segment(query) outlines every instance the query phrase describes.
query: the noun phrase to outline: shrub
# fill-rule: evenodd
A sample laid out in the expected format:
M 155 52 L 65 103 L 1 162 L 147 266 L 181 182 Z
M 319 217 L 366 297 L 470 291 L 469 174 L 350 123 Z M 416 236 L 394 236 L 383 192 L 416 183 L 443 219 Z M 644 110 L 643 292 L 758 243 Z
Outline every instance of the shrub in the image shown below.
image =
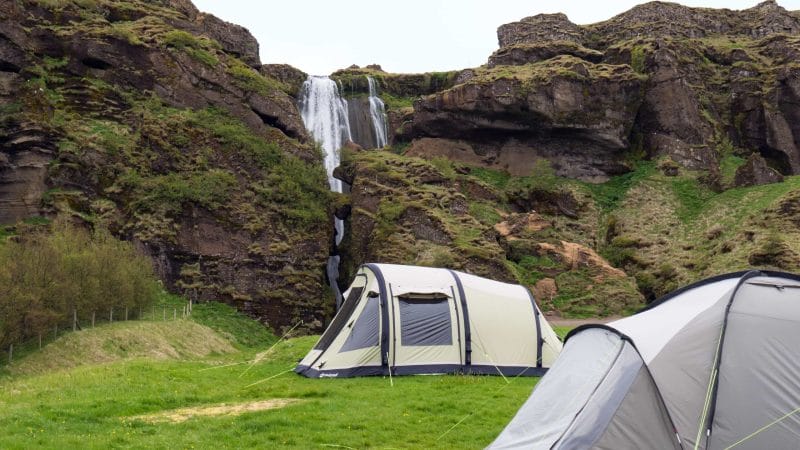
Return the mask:
M 51 233 L 42 230 L 34 231 L 0 247 L 0 289 L 4 293 L 0 298 L 0 347 L 23 340 L 51 330 L 54 325 L 70 322 L 74 309 L 84 321 L 94 311 L 106 311 L 110 308 L 136 308 L 149 306 L 157 297 L 158 289 L 149 258 L 141 254 L 129 243 L 115 239 L 108 232 L 100 230 L 92 234 L 60 220 L 53 224 Z

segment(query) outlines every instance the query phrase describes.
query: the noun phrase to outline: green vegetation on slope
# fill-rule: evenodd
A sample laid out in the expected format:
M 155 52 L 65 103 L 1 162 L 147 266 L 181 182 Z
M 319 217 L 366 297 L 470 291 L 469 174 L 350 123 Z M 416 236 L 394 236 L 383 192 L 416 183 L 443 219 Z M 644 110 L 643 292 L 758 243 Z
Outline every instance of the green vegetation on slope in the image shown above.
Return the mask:
M 785 182 L 760 186 L 733 188 L 718 192 L 708 186 L 709 174 L 669 165 L 669 161 L 638 161 L 635 170 L 598 185 L 559 178 L 543 163 L 529 177 L 513 177 L 504 172 L 487 168 L 469 167 L 438 158 L 427 161 L 386 152 L 362 152 L 351 155 L 358 185 L 375 196 L 375 212 L 368 210 L 372 201 L 358 195 L 354 208 L 354 223 L 376 223 L 369 241 L 382 243 L 368 257 L 398 262 L 452 267 L 499 279 L 511 279 L 532 288 L 544 281 L 537 298 L 543 310 L 566 317 L 590 317 L 631 314 L 648 302 L 679 287 L 710 276 L 753 267 L 797 271 L 800 267 L 800 194 L 800 177 L 787 177 Z M 729 155 L 723 158 L 723 185 L 729 186 L 741 158 Z M 588 251 L 601 255 L 612 267 L 603 267 Z
M 609 210 L 609 225 L 603 238 L 602 252 L 610 260 L 636 277 L 641 291 L 651 300 L 680 286 L 709 276 L 754 267 L 794 271 L 800 270 L 800 261 L 791 256 L 800 251 L 800 235 L 794 224 L 799 219 L 794 208 L 796 192 L 800 185 L 800 177 L 787 177 L 784 182 L 759 186 L 732 188 L 717 194 L 700 181 L 701 173 L 684 171 L 676 177 L 670 177 L 654 171 L 633 183 L 614 209 Z M 775 245 L 775 236 L 779 242 Z
M 240 349 L 265 347 L 274 343 L 277 339 L 266 326 L 248 318 L 230 306 L 216 302 L 207 302 L 194 305 L 191 316 L 192 320 L 208 327 L 220 334 L 233 343 Z
M 115 362 L 123 360 L 147 358 L 155 360 L 172 359 L 197 359 L 203 357 L 237 352 L 230 341 L 209 328 L 190 320 L 173 320 L 170 312 L 169 321 L 136 320 L 102 325 L 90 330 L 67 333 L 54 342 L 3 368 L 7 372 L 16 375 L 41 375 L 74 368 Z
M 92 235 L 63 221 L 56 221 L 51 232 L 36 230 L 0 245 L 0 305 L 0 348 L 4 349 L 10 344 L 15 344 L 51 331 L 56 326 L 71 323 L 74 313 L 84 323 L 96 311 L 106 311 L 110 308 L 137 310 L 154 302 L 158 291 L 150 260 L 135 250 L 132 244 L 115 239 L 100 229 Z

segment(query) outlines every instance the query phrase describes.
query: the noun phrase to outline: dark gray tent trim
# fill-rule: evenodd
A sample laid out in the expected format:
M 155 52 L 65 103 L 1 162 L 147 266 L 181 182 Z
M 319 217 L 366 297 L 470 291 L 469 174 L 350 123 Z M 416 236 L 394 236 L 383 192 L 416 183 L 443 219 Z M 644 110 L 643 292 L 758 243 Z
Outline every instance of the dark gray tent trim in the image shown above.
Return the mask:
M 455 280 L 458 291 L 461 304 L 462 312 L 464 319 L 464 345 L 465 349 L 464 370 L 469 370 L 471 363 L 471 353 L 472 353 L 470 324 L 469 317 L 469 310 L 468 310 L 466 297 L 463 285 L 458 275 L 455 271 L 448 269 L 448 272 L 452 275 Z
M 375 275 L 378 281 L 382 315 L 381 322 L 382 320 L 382 330 L 389 330 L 389 324 L 387 290 L 385 279 L 379 267 L 375 264 L 366 264 L 365 266 L 371 270 Z M 382 371 L 384 375 L 389 374 L 389 333 L 383 332 L 381 335 L 381 351 Z

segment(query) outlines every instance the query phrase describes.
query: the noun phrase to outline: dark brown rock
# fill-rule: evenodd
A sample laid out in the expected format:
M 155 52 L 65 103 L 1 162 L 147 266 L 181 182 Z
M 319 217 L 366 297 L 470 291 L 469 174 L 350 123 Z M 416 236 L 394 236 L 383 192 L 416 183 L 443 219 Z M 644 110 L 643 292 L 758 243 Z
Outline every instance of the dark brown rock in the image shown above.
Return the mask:
M 554 42 L 546 42 L 531 44 L 517 44 L 510 46 L 502 47 L 490 56 L 488 62 L 488 67 L 493 67 L 503 65 L 521 65 L 538 62 L 562 55 L 570 55 L 594 63 L 601 63 L 604 54 L 595 50 L 588 49 L 579 44 L 568 41 L 556 41 Z M 461 77 L 456 82 L 463 83 L 469 79 Z
M 518 22 L 511 23 L 500 26 L 497 31 L 499 45 L 501 48 L 516 44 L 555 41 L 565 41 L 579 43 L 585 39 L 584 30 L 579 26 L 569 21 L 566 15 L 559 13 L 554 14 L 542 14 L 524 18 Z
M 532 65 L 482 69 L 479 75 L 464 83 L 416 102 L 411 136 L 417 138 L 428 137 L 467 141 L 477 155 L 468 159 L 481 159 L 487 163 L 509 161 L 508 167 L 499 166 L 519 175 L 539 157 L 549 158 L 560 175 L 596 181 L 626 170 L 616 153 L 628 147 L 628 139 L 641 99 L 641 79 L 627 66 L 595 65 L 570 56 L 563 56 Z
M 212 15 L 200 13 L 195 20 L 201 34 L 205 35 L 215 40 L 220 43 L 226 52 L 235 56 L 240 59 L 253 68 L 259 68 L 261 65 L 259 54 L 259 46 L 257 41 L 246 28 L 226 22 Z
M 753 186 L 773 183 L 782 182 L 784 177 L 778 172 L 768 166 L 766 160 L 758 154 L 752 154 L 745 163 L 737 169 L 734 180 L 734 186 Z
M 306 73 L 288 64 L 266 64 L 259 67 L 259 72 L 264 75 L 275 79 L 284 83 L 289 86 L 291 95 L 296 98 L 298 98 L 303 84 L 309 76 Z

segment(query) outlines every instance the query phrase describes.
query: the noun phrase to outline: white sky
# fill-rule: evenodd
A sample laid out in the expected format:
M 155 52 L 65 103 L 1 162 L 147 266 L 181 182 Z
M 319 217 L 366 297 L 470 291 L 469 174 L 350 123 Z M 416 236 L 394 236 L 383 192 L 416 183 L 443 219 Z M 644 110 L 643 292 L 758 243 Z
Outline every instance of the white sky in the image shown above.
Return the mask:
M 540 13 L 564 12 L 573 23 L 588 24 L 606 20 L 642 2 L 633 0 L 553 1 L 515 0 L 397 0 L 390 2 L 375 0 L 297 0 L 262 1 L 247 0 L 193 0 L 199 9 L 248 28 L 259 42 L 262 63 L 288 63 L 310 74 L 325 75 L 355 63 L 361 66 L 376 63 L 389 72 L 408 73 L 462 69 L 481 65 L 497 47 L 496 30 L 498 26 Z M 684 5 L 720 8 L 745 9 L 756 5 L 760 0 L 680 0 Z M 789 10 L 800 10 L 800 0 L 778 0 L 779 4 Z

